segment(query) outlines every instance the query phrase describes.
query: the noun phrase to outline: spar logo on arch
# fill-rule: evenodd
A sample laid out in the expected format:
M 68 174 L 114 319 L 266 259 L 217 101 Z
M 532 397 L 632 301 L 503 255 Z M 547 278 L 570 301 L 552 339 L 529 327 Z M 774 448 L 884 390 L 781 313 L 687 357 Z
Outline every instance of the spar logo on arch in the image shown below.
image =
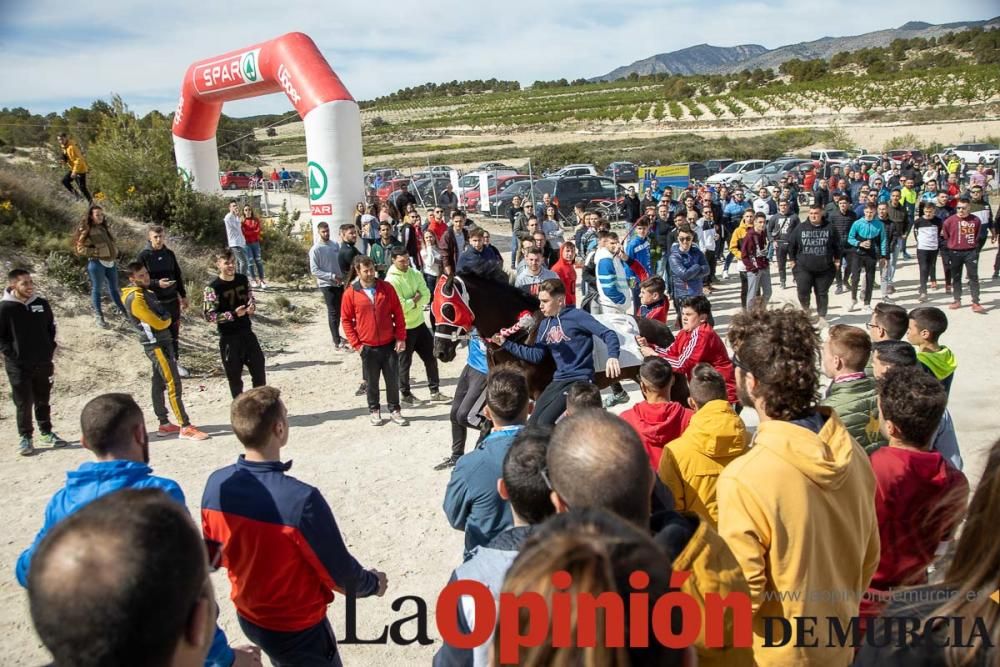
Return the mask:
M 213 92 L 258 83 L 263 79 L 260 70 L 260 48 L 252 50 L 236 54 L 200 65 L 195 69 L 194 76 L 195 87 L 200 92 Z
M 311 161 L 307 163 L 308 173 L 308 183 L 310 199 L 314 201 L 320 199 L 326 193 L 329 180 L 326 172 L 321 165 L 316 162 Z

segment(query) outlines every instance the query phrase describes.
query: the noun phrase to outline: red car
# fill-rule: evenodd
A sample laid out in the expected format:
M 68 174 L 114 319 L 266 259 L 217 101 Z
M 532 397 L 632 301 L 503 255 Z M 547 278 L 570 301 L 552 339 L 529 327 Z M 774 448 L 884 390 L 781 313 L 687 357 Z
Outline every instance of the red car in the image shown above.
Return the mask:
M 237 171 L 226 171 L 219 176 L 220 184 L 223 190 L 249 189 L 253 174 L 249 172 Z
M 488 195 L 491 197 L 502 191 L 512 183 L 529 179 L 529 175 L 519 174 L 500 175 L 495 179 L 491 177 L 488 180 Z M 466 211 L 478 211 L 481 195 L 481 191 L 477 188 L 466 192 L 463 198 L 464 207 Z
M 377 191 L 376 194 L 380 200 L 385 201 L 389 196 L 393 192 L 404 189 L 410 185 L 410 179 L 404 178 L 399 178 L 383 182 Z

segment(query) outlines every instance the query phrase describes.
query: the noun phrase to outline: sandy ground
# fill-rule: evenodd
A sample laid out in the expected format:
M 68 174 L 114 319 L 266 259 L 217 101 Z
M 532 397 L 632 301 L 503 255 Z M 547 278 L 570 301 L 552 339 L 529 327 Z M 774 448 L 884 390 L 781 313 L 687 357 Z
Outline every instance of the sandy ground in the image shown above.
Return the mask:
M 433 619 L 436 597 L 461 559 L 463 536 L 449 526 L 440 507 L 449 473 L 432 470 L 450 449 L 447 404 L 405 410 L 412 424 L 405 429 L 390 424 L 376 429 L 368 424 L 364 399 L 353 396 L 360 374 L 357 355 L 333 352 L 325 320 L 319 316 L 310 323 L 290 329 L 286 353 L 268 357 L 268 382 L 282 389 L 293 431 L 284 457 L 296 461 L 290 473 L 320 488 L 330 503 L 349 548 L 362 563 L 388 572 L 390 587 L 386 598 L 358 601 L 358 637 L 368 640 L 379 635 L 383 627 L 417 611 L 412 599 L 393 612 L 392 602 L 406 595 L 425 599 L 432 645 L 341 645 L 347 665 L 427 665 L 440 642 Z M 0 546 L 0 641 L 3 665 L 40 665 L 47 657 L 32 629 L 25 594 L 12 577 L 16 556 L 30 543 L 41 524 L 47 499 L 64 483 L 64 472 L 89 459 L 87 452 L 76 446 L 63 451 L 43 450 L 33 458 L 17 457 L 12 408 L 5 396 L 0 405 L 0 485 L 7 518 Z M 943 340 L 954 349 L 960 364 L 950 403 L 971 483 L 978 481 L 986 450 L 1000 430 L 994 403 L 1000 389 L 1000 349 L 993 334 L 1000 317 L 1000 282 L 987 280 L 997 248 L 991 244 L 980 262 L 985 275 L 983 301 L 992 311 L 986 316 L 973 315 L 968 308 L 949 314 L 951 325 Z M 146 411 L 151 428 L 156 424 L 149 406 L 149 367 L 131 334 L 94 333 L 89 316 L 59 318 L 61 349 L 56 359 L 55 428 L 66 438 L 78 438 L 78 413 L 85 400 L 103 391 L 132 391 Z M 231 463 L 242 450 L 228 426 L 229 397 L 224 377 L 185 381 L 186 404 L 195 423 L 214 436 L 203 444 L 151 438 L 151 462 L 156 474 L 177 480 L 187 494 L 189 508 L 196 517 L 205 480 L 213 470 Z M 220 623 L 233 643 L 243 642 L 229 595 L 229 582 L 221 572 L 213 577 L 221 607 Z M 728 280 L 713 300 L 723 329 L 739 304 L 737 279 Z M 916 265 L 912 260 L 899 268 L 898 301 L 907 308 L 915 305 Z M 831 320 L 863 326 L 868 316 L 846 312 L 848 296 L 832 296 Z M 466 355 L 442 367 L 443 390 L 451 395 Z M 345 638 L 345 606 L 339 596 L 329 612 L 339 639 Z M 74 369 L 74 359 L 86 355 L 101 371 L 82 378 Z M 290 299 L 311 302 L 323 312 L 319 294 L 293 292 Z M 775 301 L 793 300 L 792 289 L 775 291 Z M 930 303 L 943 307 L 950 301 L 939 289 Z M 416 624 L 411 621 L 402 630 L 404 637 L 414 637 Z M 414 379 L 424 380 L 422 364 L 414 362 Z M 417 396 L 428 394 L 425 384 L 414 385 Z M 626 384 L 634 401 L 639 397 L 636 386 Z M 747 423 L 756 423 L 754 411 L 746 411 Z

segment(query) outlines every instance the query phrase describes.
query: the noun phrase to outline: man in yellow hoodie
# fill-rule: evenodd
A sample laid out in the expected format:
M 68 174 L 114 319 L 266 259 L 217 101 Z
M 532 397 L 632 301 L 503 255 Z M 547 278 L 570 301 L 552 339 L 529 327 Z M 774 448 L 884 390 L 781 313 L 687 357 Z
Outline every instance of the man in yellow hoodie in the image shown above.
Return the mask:
M 691 372 L 688 403 L 695 413 L 683 435 L 664 446 L 659 468 L 659 477 L 672 493 L 677 511 L 693 511 L 716 529 L 718 522 L 718 509 L 716 491 L 719 475 L 727 464 L 745 452 L 749 439 L 744 423 L 728 402 L 725 379 L 710 363 L 700 363 Z
M 861 599 L 879 563 L 880 545 L 874 501 L 875 478 L 867 456 L 831 408 L 817 406 L 819 337 L 806 312 L 788 306 L 770 311 L 745 311 L 734 316 L 729 333 L 740 403 L 757 411 L 760 421 L 751 449 L 724 468 L 718 481 L 719 532 L 738 559 L 750 589 L 754 616 L 754 660 L 758 666 L 841 666 L 851 663 L 853 632 Z M 847 637 L 845 647 L 837 638 L 838 626 Z
M 122 298 L 129 316 L 138 331 L 144 351 L 152 363 L 152 399 L 155 413 L 159 421 L 158 436 L 163 437 L 177 433 L 180 439 L 206 440 L 209 436 L 191 425 L 182 401 L 181 383 L 170 333 L 171 317 L 149 288 L 150 277 L 145 265 L 139 262 L 132 262 L 127 267 L 130 285 L 122 290 Z M 180 425 L 174 425 L 169 422 L 163 396 L 166 390 L 172 412 Z
M 602 410 L 587 410 L 561 419 L 552 433 L 546 457 L 547 477 L 551 500 L 558 514 L 570 509 L 599 508 L 613 512 L 638 527 L 654 532 L 656 541 L 666 552 L 665 566 L 690 574 L 681 586 L 681 591 L 689 595 L 698 603 L 702 616 L 701 630 L 693 645 L 701 667 L 752 667 L 753 655 L 749 647 L 735 647 L 734 628 L 740 613 L 732 608 L 725 613 L 722 630 L 722 648 L 706 648 L 706 624 L 718 623 L 718 618 L 710 615 L 706 621 L 705 596 L 713 593 L 723 597 L 735 592 L 748 597 L 749 590 L 736 558 L 712 526 L 694 513 L 681 513 L 670 510 L 651 515 L 651 497 L 656 479 L 639 436 L 627 422 Z
M 92 203 L 92 197 L 86 185 L 86 178 L 88 171 L 88 165 L 78 144 L 64 133 L 60 133 L 57 138 L 63 153 L 63 160 L 67 165 L 69 170 L 62 179 L 62 183 L 77 200 L 82 196 L 88 203 Z M 73 186 L 74 182 L 80 190 L 79 195 Z

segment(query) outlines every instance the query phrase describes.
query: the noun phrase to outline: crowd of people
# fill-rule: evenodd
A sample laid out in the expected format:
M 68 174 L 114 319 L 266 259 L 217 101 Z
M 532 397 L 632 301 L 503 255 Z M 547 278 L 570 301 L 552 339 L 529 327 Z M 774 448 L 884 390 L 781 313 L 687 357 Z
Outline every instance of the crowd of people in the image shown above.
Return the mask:
M 480 581 L 493 595 L 534 593 L 554 610 L 564 594 L 664 595 L 679 589 L 703 615 L 712 596 L 738 594 L 749 600 L 750 638 L 733 615 L 691 634 L 685 647 L 563 643 L 553 628 L 539 633 L 528 613 L 513 619 L 532 644 L 516 647 L 516 664 L 718 665 L 993 664 L 999 657 L 1000 607 L 990 600 L 1000 579 L 1000 551 L 990 529 L 1000 520 L 1000 440 L 991 449 L 972 500 L 948 400 L 959 363 L 944 341 L 949 319 L 943 309 L 924 305 L 940 253 L 953 309 L 960 308 L 967 271 L 973 312 L 981 313 L 977 257 L 998 223 L 977 182 L 955 192 L 913 182 L 914 165 L 905 163 L 899 174 L 833 175 L 817 183 L 801 221 L 798 184 L 789 181 L 748 201 L 741 188 L 675 192 L 650 184 L 644 209 L 622 236 L 598 213 L 578 207 L 572 241 L 566 237 L 551 200 L 512 207 L 510 262 L 461 210 L 435 207 L 424 221 L 414 202 L 359 204 L 353 224 L 318 223 L 308 262 L 324 301 L 333 349 L 357 352 L 371 425 L 382 426 L 382 384 L 391 423 L 407 426 L 402 407 L 418 405 L 410 375 L 414 352 L 423 363 L 431 402 L 451 403 L 451 453 L 436 469 L 450 472 L 442 493 L 444 518 L 465 537 L 451 580 Z M 338 665 L 343 661 L 326 611 L 336 592 L 358 599 L 387 593 L 389 575 L 358 562 L 321 491 L 290 476 L 283 449 L 294 443 L 285 400 L 266 380 L 262 350 L 253 331 L 254 289 L 265 287 L 254 211 L 233 202 L 224 220 L 228 246 L 214 255 L 218 277 L 204 288 L 204 318 L 218 326 L 221 362 L 232 394 L 230 425 L 245 451 L 234 464 L 209 474 L 202 496 L 199 535 L 177 483 L 153 475 L 143 410 L 130 395 L 110 393 L 91 399 L 80 414 L 81 444 L 93 454 L 51 499 L 40 532 L 18 560 L 16 577 L 28 590 L 32 621 L 57 665 L 156 664 L 255 665 L 265 653 L 274 665 Z M 101 208 L 91 204 L 74 240 L 88 267 L 99 324 L 104 286 L 137 333 L 152 367 L 152 401 L 159 434 L 204 440 L 183 407 L 177 321 L 188 305 L 184 280 L 161 227 L 149 227 L 149 245 L 127 268 L 129 286 L 117 290 L 116 248 Z M 537 298 L 540 311 L 533 345 L 468 330 L 468 356 L 453 398 L 443 395 L 428 308 L 441 276 L 487 276 Z M 35 422 L 43 443 L 65 447 L 49 416 L 57 322 L 26 270 L 13 270 L 0 305 L 0 345 L 16 405 L 21 454 L 33 454 Z M 639 402 L 617 416 L 606 408 L 631 400 L 619 383 L 605 401 L 594 384 L 595 337 L 604 341 L 608 379 L 621 375 L 619 337 L 593 315 L 632 315 L 669 325 L 674 304 L 674 342 L 663 348 L 640 337 Z M 216 623 L 217 608 L 208 572 L 225 567 L 240 628 L 254 646 L 232 647 Z M 498 633 L 468 649 L 445 644 L 435 653 L 434 665 L 497 665 L 505 648 Z M 725 340 L 716 330 L 712 299 L 735 265 L 743 308 L 728 323 Z M 906 260 L 911 229 L 922 279 L 912 310 L 896 304 L 895 269 Z M 826 322 L 833 284 L 871 315 L 866 328 Z M 532 402 L 523 364 L 490 364 L 496 348 L 531 366 L 552 358 L 553 381 Z M 644 610 L 625 605 L 627 636 L 659 634 L 652 604 Z M 794 281 L 800 307 L 771 305 L 773 263 L 779 289 Z M 452 611 L 465 634 L 476 625 L 475 606 L 463 597 Z M 687 382 L 687 402 L 672 400 L 672 385 Z M 857 626 L 855 641 L 838 640 L 835 629 Z M 964 642 L 954 642 L 954 618 L 966 621 Z M 755 410 L 760 424 L 751 430 L 740 415 Z M 802 641 L 802 619 L 820 619 Z M 478 433 L 476 446 L 466 452 L 468 429 Z M 870 305 L 879 268 L 880 302 Z

